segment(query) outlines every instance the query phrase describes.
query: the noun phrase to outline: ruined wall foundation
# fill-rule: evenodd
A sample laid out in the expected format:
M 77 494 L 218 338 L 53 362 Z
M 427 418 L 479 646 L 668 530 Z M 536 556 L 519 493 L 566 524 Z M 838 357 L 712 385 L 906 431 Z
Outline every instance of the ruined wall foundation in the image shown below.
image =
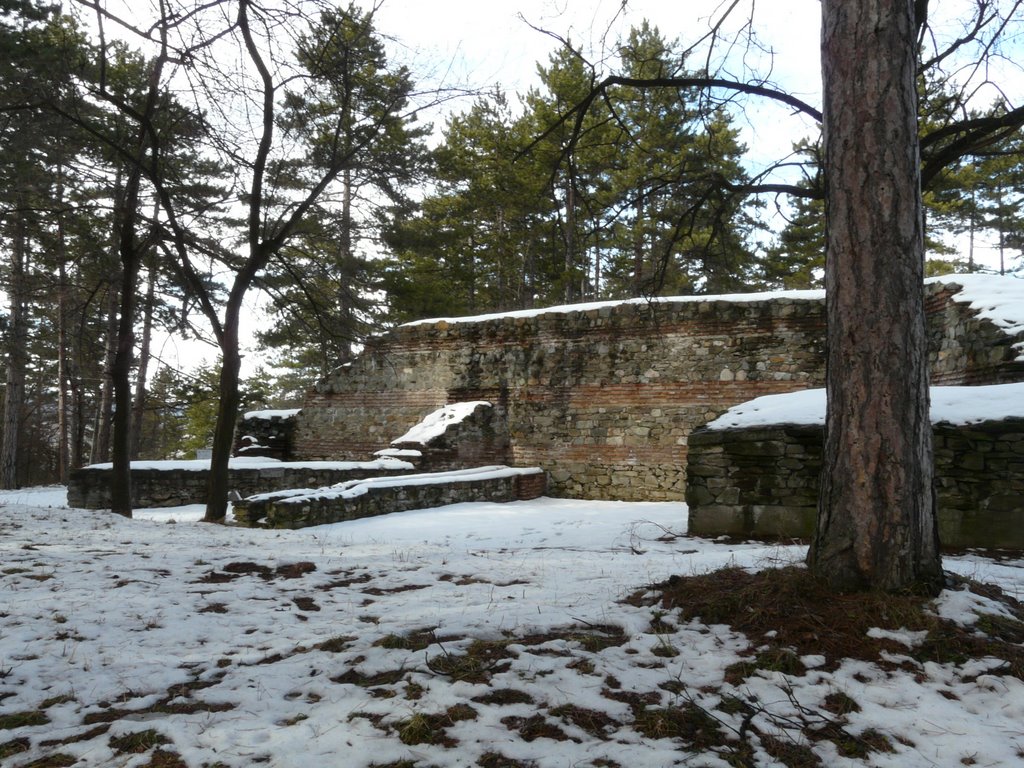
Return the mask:
M 478 318 L 426 321 L 403 326 L 372 340 L 356 360 L 319 383 L 309 395 L 297 421 L 294 451 L 296 458 L 362 459 L 381 449 L 431 411 L 447 403 L 486 399 L 508 423 L 507 456 L 491 458 L 516 466 L 538 466 L 547 471 L 551 495 L 619 500 L 680 500 L 684 498 L 689 434 L 734 405 L 757 397 L 824 385 L 824 293 L 805 291 L 766 295 L 685 298 L 586 305 Z M 934 282 L 926 286 L 933 382 L 965 384 L 1019 380 L 1024 374 L 1012 337 L 957 298 L 959 284 Z

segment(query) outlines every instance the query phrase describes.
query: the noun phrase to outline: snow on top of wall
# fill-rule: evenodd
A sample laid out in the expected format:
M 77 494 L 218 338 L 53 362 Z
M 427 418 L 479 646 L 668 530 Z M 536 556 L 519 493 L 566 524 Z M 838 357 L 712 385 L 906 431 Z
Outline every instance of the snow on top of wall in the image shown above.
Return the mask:
M 572 304 L 463 317 L 431 318 L 404 323 L 401 327 L 435 324 L 442 322 L 450 324 L 482 322 L 491 320 L 509 318 L 529 318 L 551 314 L 566 314 L 629 305 L 688 303 L 726 301 L 738 303 L 757 302 L 772 299 L 820 300 L 824 298 L 824 290 L 782 290 L 771 292 L 689 296 L 651 297 Z
M 317 489 L 299 489 L 295 491 L 282 491 L 250 496 L 247 501 L 271 501 L 287 503 L 302 503 L 315 500 L 348 499 L 364 495 L 372 488 L 419 486 L 497 479 L 542 473 L 540 468 L 512 468 L 501 465 L 493 465 L 473 468 L 440 472 L 403 475 L 392 477 L 378 477 L 346 481 L 329 487 Z
M 979 386 L 937 386 L 931 388 L 931 420 L 933 424 L 946 423 L 961 425 L 1010 418 L 1024 418 L 1024 382 L 1007 384 Z M 823 426 L 825 422 L 826 398 L 825 389 L 810 389 L 786 394 L 765 396 L 734 406 L 706 426 L 717 430 L 773 426 L 782 424 Z
M 269 420 L 275 418 L 289 418 L 298 414 L 301 409 L 277 409 L 259 410 L 246 412 L 243 416 L 244 420 L 256 419 Z
M 989 320 L 1001 330 L 1011 335 L 1024 332 L 1024 279 L 1018 277 L 980 274 L 968 274 L 964 275 L 949 275 L 928 279 L 928 283 L 956 284 L 962 287 L 953 298 L 959 303 L 965 303 L 978 312 L 978 316 Z M 1024 343 L 1014 345 L 1024 355 Z
M 488 401 L 473 401 L 448 404 L 429 414 L 420 422 L 399 438 L 391 441 L 391 445 L 397 445 L 407 443 L 426 444 L 431 440 L 443 434 L 450 426 L 460 423 L 470 416 L 478 406 L 492 406 Z
M 374 456 L 385 458 L 413 459 L 422 457 L 422 451 L 415 449 L 405 449 L 389 448 L 374 452 Z
M 390 457 L 385 457 L 372 461 L 318 461 L 284 462 L 273 458 L 236 456 L 230 459 L 229 464 L 230 469 L 277 469 L 281 468 L 322 470 L 377 470 L 414 469 L 413 464 Z M 194 460 L 143 460 L 131 462 L 131 469 L 136 470 L 151 470 L 172 471 L 176 470 L 203 471 L 210 469 L 211 459 L 196 459 Z M 112 463 L 100 463 L 85 467 L 85 469 L 112 470 Z
M 955 297 L 955 301 L 969 303 L 982 317 L 990 320 L 1003 330 L 1012 334 L 1024 331 L 1024 279 L 1010 276 L 975 274 L 957 274 L 929 278 L 926 283 L 957 284 L 963 288 Z M 448 324 L 481 322 L 506 318 L 529 318 L 550 314 L 565 314 L 626 305 L 685 303 L 724 301 L 739 303 L 757 302 L 775 299 L 808 300 L 823 300 L 824 290 L 780 290 L 765 292 L 713 295 L 655 297 L 573 304 L 464 317 L 451 317 L 424 319 L 405 323 L 402 327 L 437 324 L 443 322 Z

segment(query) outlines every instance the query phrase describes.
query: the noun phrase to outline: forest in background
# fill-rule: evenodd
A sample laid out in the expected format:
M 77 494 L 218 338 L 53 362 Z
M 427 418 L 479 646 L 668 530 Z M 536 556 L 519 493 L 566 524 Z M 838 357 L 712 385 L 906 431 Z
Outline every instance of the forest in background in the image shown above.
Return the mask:
M 221 369 L 178 370 L 161 359 L 153 341 L 168 334 L 210 340 L 230 361 L 242 298 L 249 289 L 264 296 L 272 321 L 257 334 L 269 367 L 237 388 L 239 407 L 285 404 L 323 373 L 348 359 L 367 335 L 404 321 L 438 315 L 474 314 L 585 300 L 819 286 L 824 228 L 819 138 L 794 136 L 794 176 L 781 225 L 769 230 L 765 211 L 778 205 L 778 192 L 749 175 L 734 105 L 697 87 L 609 88 L 583 112 L 578 110 L 598 82 L 584 55 L 567 45 L 538 65 L 541 86 L 519 95 L 499 90 L 464 95 L 420 88 L 415 72 L 390 62 L 385 31 L 376 29 L 372 11 L 326 3 L 211 3 L 225 22 L 223 36 L 197 37 L 198 16 L 165 14 L 161 26 L 138 31 L 145 44 L 127 44 L 126 21 L 106 16 L 91 24 L 92 2 L 70 3 L 72 14 L 32 0 L 0 0 L 0 272 L 7 300 L 2 319 L 5 372 L 0 481 L 6 488 L 62 480 L 70 468 L 111 458 L 118 407 L 130 409 L 130 456 L 169 459 L 211 444 L 224 391 Z M 933 272 L 974 271 L 973 242 L 995 240 L 1004 270 L 1021 269 L 1022 143 L 1016 126 L 926 176 L 926 218 Z M 618 44 L 613 70 L 623 77 L 649 81 L 709 76 L 678 41 L 643 22 Z M 1000 122 L 1010 108 L 1003 102 L 971 108 L 953 76 L 937 65 L 920 73 L 920 123 L 937 157 L 944 129 L 957 120 Z M 455 109 L 437 127 L 420 121 L 419 114 L 458 95 Z M 118 380 L 130 387 L 129 398 L 117 401 Z

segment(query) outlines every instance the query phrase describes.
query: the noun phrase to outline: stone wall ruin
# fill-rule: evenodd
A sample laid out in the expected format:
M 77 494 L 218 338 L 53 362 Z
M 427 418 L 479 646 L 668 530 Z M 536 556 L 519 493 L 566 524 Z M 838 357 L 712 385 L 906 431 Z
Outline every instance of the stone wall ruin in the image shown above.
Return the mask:
M 370 341 L 360 357 L 315 385 L 297 419 L 294 454 L 305 459 L 358 459 L 373 455 L 431 411 L 450 402 L 488 400 L 508 427 L 507 455 L 491 459 L 515 466 L 539 466 L 547 471 L 551 495 L 581 498 L 632 500 L 683 500 L 685 493 L 689 433 L 738 403 L 762 396 L 824 385 L 824 293 L 805 291 L 718 297 L 694 297 L 572 306 L 475 318 L 425 321 L 402 326 Z M 926 288 L 933 383 L 970 384 L 1022 380 L 1024 368 L 1013 345 L 1020 341 L 957 297 L 961 285 L 949 280 L 930 282 Z

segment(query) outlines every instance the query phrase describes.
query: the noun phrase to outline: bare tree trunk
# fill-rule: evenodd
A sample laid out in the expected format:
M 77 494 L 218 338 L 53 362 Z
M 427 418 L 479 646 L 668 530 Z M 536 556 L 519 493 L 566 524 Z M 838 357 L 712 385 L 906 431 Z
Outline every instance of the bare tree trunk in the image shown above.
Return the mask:
M 9 279 L 7 290 L 9 298 L 9 315 L 7 319 L 7 360 L 2 420 L 2 441 L 0 445 L 0 487 L 8 490 L 20 487 L 18 465 L 27 360 L 27 331 L 25 315 L 27 287 L 26 282 L 28 239 L 24 215 L 21 211 L 15 211 L 14 234 Z
M 218 416 L 213 438 L 211 466 L 207 491 L 207 503 L 204 522 L 222 522 L 226 516 L 230 481 L 229 468 L 231 452 L 234 444 L 234 433 L 241 399 L 239 390 L 241 359 L 238 340 L 241 295 L 236 303 L 231 296 L 226 309 L 221 343 L 222 363 L 219 384 L 219 399 Z
M 638 199 L 635 208 L 635 218 L 632 235 L 633 263 L 632 297 L 639 297 L 643 296 L 643 288 L 644 254 L 643 222 L 644 207 L 642 199 Z
M 827 222 L 827 371 L 828 405 L 825 453 L 817 529 L 809 555 L 811 568 L 838 589 L 938 589 L 942 579 L 936 524 L 923 285 L 924 248 L 916 101 L 915 17 L 913 0 L 894 3 L 890 0 L 823 0 L 822 50 Z
M 118 279 L 113 277 L 108 281 L 106 312 L 107 321 L 105 331 L 103 368 L 99 402 L 97 408 L 90 459 L 92 464 L 109 461 L 110 456 L 111 429 L 114 403 L 112 372 L 117 351 L 118 315 L 119 296 Z
M 155 300 L 156 272 L 151 269 L 149 276 L 143 308 L 143 324 L 135 386 L 135 393 L 132 405 L 131 434 L 131 459 L 138 459 L 141 447 L 142 425 L 147 395 L 147 389 L 148 367 L 151 355 L 150 350 L 152 331 Z
M 64 260 L 62 256 L 59 263 L 58 282 L 58 351 L 58 437 L 59 441 L 58 456 L 59 479 L 62 484 L 67 484 L 70 468 L 70 446 L 71 440 L 68 361 L 70 354 L 67 329 L 68 319 L 68 280 Z
M 122 273 L 120 314 L 118 323 L 116 352 L 110 374 L 114 395 L 114 406 L 112 438 L 112 451 L 113 471 L 111 475 L 111 511 L 132 518 L 130 460 L 131 406 L 131 387 L 130 376 L 134 353 L 134 320 L 138 271 L 139 267 L 137 243 L 122 244 Z M 124 240 L 134 239 L 134 226 L 123 235 Z
M 118 233 L 123 223 L 123 198 L 124 194 L 122 169 L 119 165 L 116 170 L 112 195 L 113 215 L 113 226 L 111 230 L 110 247 L 111 274 L 108 281 L 106 313 L 105 349 L 102 372 L 102 381 L 99 404 L 95 417 L 90 459 L 93 464 L 107 461 L 110 457 L 110 432 L 113 408 L 113 386 L 111 374 L 117 350 L 117 315 L 119 300 L 117 287 L 120 281 L 120 271 L 114 264 L 114 254 L 118 246 Z
M 67 484 L 70 468 L 70 439 L 68 386 L 69 382 L 68 366 L 70 352 L 68 342 L 68 328 L 69 318 L 68 297 L 70 289 L 66 270 L 67 258 L 64 219 L 64 199 L 63 164 L 59 164 L 56 191 L 58 209 L 57 218 L 57 238 L 58 286 L 57 290 L 58 372 L 57 380 L 58 396 L 58 476 L 62 484 Z
M 566 303 L 571 303 L 575 298 L 573 274 L 576 263 L 576 226 L 577 228 L 575 188 L 572 178 L 566 184 L 566 192 L 565 249 L 564 267 L 565 271 L 564 299 Z

